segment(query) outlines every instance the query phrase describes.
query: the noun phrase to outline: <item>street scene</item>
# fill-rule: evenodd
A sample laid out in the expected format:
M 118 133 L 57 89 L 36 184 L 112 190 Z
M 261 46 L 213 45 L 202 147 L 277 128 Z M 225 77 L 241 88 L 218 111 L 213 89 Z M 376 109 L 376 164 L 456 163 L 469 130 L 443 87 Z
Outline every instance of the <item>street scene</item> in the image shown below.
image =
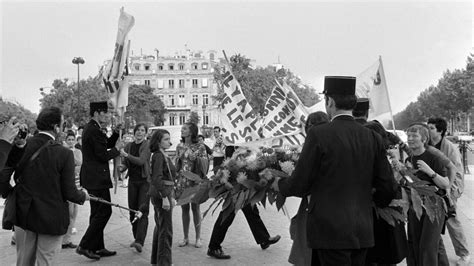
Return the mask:
M 474 53 L 472 23 L 474 7 L 473 2 L 379 1 L 294 2 L 286 1 L 134 1 L 129 3 L 86 1 L 42 2 L 32 1 L 1 1 L 0 144 L 0 265 L 232 265 L 363 266 L 392 265 L 425 266 L 474 265 Z

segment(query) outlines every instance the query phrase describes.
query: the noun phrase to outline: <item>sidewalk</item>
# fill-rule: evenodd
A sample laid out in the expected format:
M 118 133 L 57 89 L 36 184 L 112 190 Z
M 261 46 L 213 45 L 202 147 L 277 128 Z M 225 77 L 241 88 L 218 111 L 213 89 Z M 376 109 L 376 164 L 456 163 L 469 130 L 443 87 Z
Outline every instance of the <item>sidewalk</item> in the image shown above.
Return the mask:
M 208 242 L 214 223 L 217 218 L 220 207 L 213 216 L 209 213 L 202 223 L 203 248 L 195 248 L 192 244 L 185 247 L 177 247 L 177 243 L 183 238 L 180 207 L 173 209 L 173 263 L 178 266 L 183 265 L 290 265 L 287 261 L 292 242 L 289 235 L 289 220 L 282 212 L 278 212 L 274 206 L 267 205 L 267 208 L 259 207 L 261 216 L 271 236 L 278 234 L 282 236 L 280 241 L 266 250 L 262 250 L 255 242 L 243 214 L 239 212 L 228 232 L 223 245 L 225 252 L 231 255 L 232 259 L 223 261 L 212 259 L 206 255 Z M 105 242 L 106 248 L 119 252 L 116 256 L 104 258 L 96 262 L 78 255 L 71 249 L 62 250 L 58 258 L 58 265 L 149 265 L 151 253 L 151 239 L 154 225 L 153 210 L 150 208 L 148 233 L 142 254 L 129 247 L 133 240 L 127 212 L 113 207 L 113 214 L 105 230 Z M 465 192 L 458 202 L 458 215 L 463 225 L 471 252 L 474 251 L 474 200 L 474 174 L 465 176 Z M 16 260 L 16 249 L 10 245 L 11 232 L 0 230 L 0 254 L 1 260 L 0 265 L 14 265 Z M 84 206 L 80 206 L 77 224 L 78 233 L 71 238 L 75 244 L 79 242 L 88 224 L 89 212 L 89 205 L 87 202 Z M 127 189 L 119 187 L 116 195 L 112 194 L 112 202 L 127 206 Z M 443 236 L 451 265 L 455 265 L 457 259 L 449 235 Z M 295 213 L 301 200 L 294 198 L 289 198 L 286 203 L 291 216 Z M 194 228 L 191 221 L 190 240 L 194 239 Z M 201 212 L 205 211 L 209 205 L 210 200 L 201 206 Z M 0 207 L 0 216 L 3 212 L 3 203 Z M 474 166 L 471 166 L 471 173 L 474 173 Z M 474 258 L 470 264 L 474 266 Z M 407 265 L 403 263 L 399 265 Z

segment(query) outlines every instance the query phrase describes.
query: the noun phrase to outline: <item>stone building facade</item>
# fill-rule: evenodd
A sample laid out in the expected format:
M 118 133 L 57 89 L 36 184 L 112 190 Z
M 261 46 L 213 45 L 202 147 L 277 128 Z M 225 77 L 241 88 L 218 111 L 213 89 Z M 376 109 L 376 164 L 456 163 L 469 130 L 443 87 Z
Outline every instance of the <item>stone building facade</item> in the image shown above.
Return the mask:
M 204 125 L 209 126 L 220 125 L 219 121 L 217 105 L 212 96 L 216 95 L 218 86 L 214 79 L 214 67 L 218 62 L 216 51 L 209 51 L 205 53 L 200 51 L 194 52 L 186 49 L 186 51 L 177 53 L 173 56 L 160 56 L 156 49 L 156 55 L 129 56 L 129 65 L 130 83 L 138 85 L 148 85 L 154 89 L 154 93 L 161 99 L 165 106 L 166 110 L 164 126 L 171 126 L 181 125 L 187 121 L 192 111 L 196 112 L 200 118 L 200 126 Z

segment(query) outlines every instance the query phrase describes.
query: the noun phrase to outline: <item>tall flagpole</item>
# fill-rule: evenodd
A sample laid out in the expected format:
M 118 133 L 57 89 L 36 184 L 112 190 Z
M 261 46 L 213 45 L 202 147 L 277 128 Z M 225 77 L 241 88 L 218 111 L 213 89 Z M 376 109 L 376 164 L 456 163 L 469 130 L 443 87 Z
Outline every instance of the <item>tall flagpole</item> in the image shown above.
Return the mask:
M 384 70 L 382 60 L 382 58 L 379 54 L 379 59 L 380 67 L 382 74 L 382 82 L 383 82 L 386 89 L 387 101 L 389 105 L 390 114 L 392 125 L 394 132 L 395 135 L 397 135 L 395 129 L 396 129 L 393 116 L 391 104 L 390 99 L 389 92 L 387 84 Z

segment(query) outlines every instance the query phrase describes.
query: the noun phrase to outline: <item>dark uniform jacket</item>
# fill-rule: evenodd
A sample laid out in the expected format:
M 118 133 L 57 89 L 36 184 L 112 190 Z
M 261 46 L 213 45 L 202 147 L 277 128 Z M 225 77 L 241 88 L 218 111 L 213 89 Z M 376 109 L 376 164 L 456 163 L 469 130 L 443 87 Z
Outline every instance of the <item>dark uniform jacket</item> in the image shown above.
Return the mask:
M 151 165 L 152 171 L 149 181 L 150 183 L 150 188 L 148 193 L 151 197 L 160 198 L 168 197 L 173 196 L 174 179 L 176 175 L 176 169 L 170 159 L 164 156 L 162 152 L 158 151 L 154 153 L 153 152 Z
M 66 233 L 69 223 L 69 212 L 67 200 L 79 204 L 83 204 L 85 200 L 85 193 L 76 189 L 74 177 L 74 157 L 72 151 L 64 147 L 56 142 L 45 147 L 34 160 L 28 163 L 19 178 L 19 182 L 15 187 L 14 193 L 16 193 L 16 207 L 17 221 L 15 225 L 27 230 L 40 234 L 57 235 L 62 235 Z M 28 140 L 24 150 L 23 158 L 30 158 L 43 144 L 53 139 L 45 134 L 40 133 Z M 2 174 L 2 180 L 6 177 Z M 19 162 L 11 162 L 16 164 Z
M 307 228 L 307 236 L 309 247 L 313 249 L 358 249 L 372 247 L 374 243 L 372 208 L 373 200 L 381 206 L 387 205 L 393 198 L 396 191 L 396 187 L 380 136 L 359 124 L 350 116 L 345 115 L 336 117 L 332 122 L 312 128 L 309 132 L 295 170 L 290 178 L 279 180 L 280 192 L 285 196 L 296 196 L 300 197 L 311 195 L 308 211 Z M 372 188 L 376 189 L 373 196 Z
M 89 123 L 85 126 L 82 137 L 82 146 L 83 162 L 80 173 L 80 178 L 81 186 L 89 190 L 96 190 L 112 188 L 112 182 L 110 177 L 109 162 L 112 159 L 121 154 L 114 146 L 119 136 L 116 132 L 109 138 L 102 132 L 99 125 L 96 121 L 91 119 Z

